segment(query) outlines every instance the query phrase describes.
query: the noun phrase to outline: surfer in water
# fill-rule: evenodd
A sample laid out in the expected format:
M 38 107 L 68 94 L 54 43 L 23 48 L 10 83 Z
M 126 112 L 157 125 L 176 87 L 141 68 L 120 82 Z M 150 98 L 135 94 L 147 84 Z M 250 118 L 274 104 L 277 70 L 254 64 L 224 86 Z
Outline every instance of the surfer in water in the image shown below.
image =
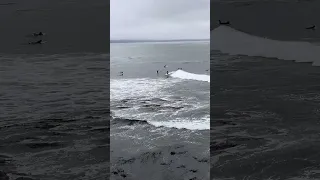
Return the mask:
M 314 25 L 310 27 L 305 28 L 308 30 L 315 30 L 316 28 L 316 26 Z
M 222 25 L 230 25 L 230 22 L 229 21 L 225 22 L 223 22 L 220 20 L 219 19 L 219 24 Z
M 123 76 L 123 72 L 120 72 L 120 76 Z
M 167 71 L 165 75 L 167 79 L 168 77 L 169 79 L 169 72 Z
M 168 66 L 166 65 L 163 67 L 166 68 Z
M 159 74 L 159 71 L 157 69 L 157 74 Z
M 33 44 L 33 45 L 37 44 L 41 44 L 45 43 L 41 40 L 40 40 L 33 42 L 29 42 L 29 44 Z
M 38 36 L 43 36 L 45 34 L 41 32 L 38 33 L 33 33 L 33 36 L 37 37 Z

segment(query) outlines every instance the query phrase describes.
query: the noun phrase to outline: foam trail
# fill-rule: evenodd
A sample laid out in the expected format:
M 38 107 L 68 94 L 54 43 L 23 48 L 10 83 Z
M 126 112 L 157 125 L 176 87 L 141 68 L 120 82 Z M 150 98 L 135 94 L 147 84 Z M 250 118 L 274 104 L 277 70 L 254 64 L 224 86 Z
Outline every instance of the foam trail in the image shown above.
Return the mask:
M 286 60 L 293 60 L 297 62 L 312 62 L 314 66 L 320 66 L 320 46 L 306 42 L 282 41 L 269 39 L 261 37 L 254 36 L 237 30 L 227 26 L 219 26 L 219 27 L 211 31 L 210 44 L 211 50 L 219 50 L 224 53 L 228 53 L 232 55 L 238 55 L 259 56 L 263 57 L 276 58 Z
M 183 128 L 191 130 L 205 130 L 210 129 L 210 115 L 206 115 L 205 117 L 198 119 L 192 119 L 188 120 L 184 119 L 177 119 L 169 121 L 147 121 L 151 124 L 157 127 L 163 126 L 165 127 L 183 129 Z
M 209 75 L 197 74 L 190 73 L 182 70 L 179 70 L 171 72 L 168 74 L 172 77 L 183 79 L 194 80 L 210 82 L 210 77 Z

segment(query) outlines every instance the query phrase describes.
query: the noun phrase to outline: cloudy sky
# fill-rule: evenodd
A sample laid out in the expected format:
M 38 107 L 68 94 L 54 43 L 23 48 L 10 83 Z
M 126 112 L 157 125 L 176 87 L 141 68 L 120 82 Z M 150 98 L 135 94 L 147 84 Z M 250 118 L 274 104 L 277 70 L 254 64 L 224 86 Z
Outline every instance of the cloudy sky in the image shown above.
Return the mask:
M 111 13 L 110 24 L 110 36 L 111 40 L 126 39 L 158 39 L 162 40 L 177 39 L 209 39 L 210 35 L 210 0 L 111 0 L 110 9 Z

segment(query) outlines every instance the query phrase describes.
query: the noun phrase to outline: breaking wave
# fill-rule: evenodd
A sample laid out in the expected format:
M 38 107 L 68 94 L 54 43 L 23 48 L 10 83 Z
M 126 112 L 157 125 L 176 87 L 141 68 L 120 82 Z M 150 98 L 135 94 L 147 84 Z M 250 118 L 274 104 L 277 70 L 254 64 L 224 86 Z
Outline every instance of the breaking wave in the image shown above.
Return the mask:
M 248 34 L 237 30 L 227 26 L 220 26 L 215 29 L 211 31 L 210 44 L 211 50 L 216 50 L 233 55 L 239 55 L 258 56 L 270 58 L 276 58 L 284 60 L 292 60 L 298 62 L 311 62 L 313 66 L 320 66 L 320 46 L 308 42 L 290 41 L 282 41 L 269 39 Z
M 182 70 L 179 70 L 171 72 L 168 74 L 172 77 L 176 78 L 192 80 L 203 81 L 210 82 L 210 76 L 208 75 L 200 74 L 196 74 L 190 73 Z

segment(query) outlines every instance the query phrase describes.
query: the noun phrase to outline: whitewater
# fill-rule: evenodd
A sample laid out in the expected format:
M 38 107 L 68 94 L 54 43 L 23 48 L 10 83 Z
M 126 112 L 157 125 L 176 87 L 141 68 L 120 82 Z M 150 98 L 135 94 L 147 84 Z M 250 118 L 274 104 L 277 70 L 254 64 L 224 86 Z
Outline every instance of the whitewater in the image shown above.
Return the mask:
M 209 75 L 199 74 L 190 73 L 182 70 L 178 70 L 176 71 L 170 72 L 169 74 L 171 77 L 183 79 L 192 80 L 203 81 L 210 82 L 210 77 Z
M 320 46 L 308 42 L 296 41 L 282 41 L 270 39 L 262 37 L 255 36 L 235 29 L 227 26 L 220 26 L 211 31 L 210 38 L 210 50 L 218 50 L 224 53 L 227 53 L 231 55 L 238 55 L 257 56 L 271 58 L 275 58 L 283 60 L 289 60 L 297 62 L 310 62 L 314 66 L 320 66 Z
M 199 117 L 193 117 L 189 115 L 192 112 L 202 111 L 207 108 L 210 104 L 199 102 L 197 97 L 198 91 L 195 96 L 187 97 L 178 97 L 179 91 L 177 91 L 177 94 L 172 94 L 171 89 L 177 86 L 188 86 L 189 83 L 193 83 L 198 84 L 204 82 L 210 82 L 210 75 L 192 73 L 181 70 L 177 70 L 168 73 L 171 78 L 164 78 L 152 79 L 154 78 L 115 79 L 111 80 L 111 100 L 117 102 L 114 110 L 113 111 L 116 117 L 146 121 L 154 126 L 158 127 L 162 126 L 172 128 L 195 130 L 204 130 L 210 128 L 210 116 L 207 112 Z M 155 108 L 154 111 L 145 111 L 145 107 Z M 194 92 L 198 90 L 189 89 L 188 91 Z M 148 104 L 143 103 L 148 101 Z

